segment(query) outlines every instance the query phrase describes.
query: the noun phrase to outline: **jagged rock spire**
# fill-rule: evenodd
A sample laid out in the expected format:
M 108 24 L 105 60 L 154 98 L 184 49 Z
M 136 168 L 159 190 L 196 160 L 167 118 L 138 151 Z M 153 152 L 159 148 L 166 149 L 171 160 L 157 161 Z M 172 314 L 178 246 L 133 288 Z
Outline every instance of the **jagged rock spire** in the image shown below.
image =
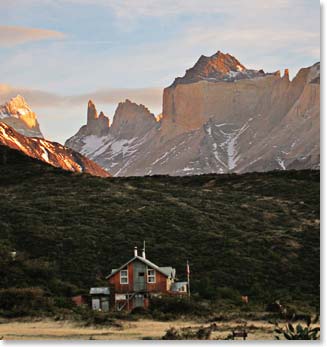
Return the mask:
M 119 134 L 123 135 L 127 138 L 131 138 L 137 133 L 145 133 L 156 124 L 155 116 L 150 112 L 148 108 L 141 104 L 137 104 L 127 99 L 123 102 L 120 102 L 115 112 L 113 121 L 111 127 L 111 132 L 116 135 Z
M 282 77 L 288 80 L 289 80 L 289 69 L 285 69 L 284 72 L 284 76 Z
M 43 137 L 38 123 L 36 114 L 32 110 L 24 98 L 24 97 L 18 94 L 16 97 L 11 98 L 8 102 L 3 105 L 0 105 L 0 117 L 1 121 L 11 126 L 23 135 L 31 137 Z
M 90 100 L 88 101 L 87 118 L 87 124 L 93 123 L 92 122 L 92 121 L 97 119 L 98 118 L 98 114 L 96 108 L 96 107 L 92 100 Z
M 109 123 L 109 118 L 101 111 L 99 115 L 98 113 L 95 104 L 92 100 L 88 100 L 87 115 L 87 124 L 86 126 L 88 135 L 89 134 L 98 135 L 102 135 L 106 133 L 108 130 L 110 124 Z

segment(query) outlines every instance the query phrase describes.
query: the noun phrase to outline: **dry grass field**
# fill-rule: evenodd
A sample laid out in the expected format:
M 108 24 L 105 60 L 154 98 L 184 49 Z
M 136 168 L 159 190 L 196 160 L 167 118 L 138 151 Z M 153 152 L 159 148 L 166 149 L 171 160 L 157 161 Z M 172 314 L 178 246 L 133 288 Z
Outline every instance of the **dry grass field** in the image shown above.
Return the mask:
M 77 324 L 67 321 L 41 320 L 43 321 L 17 322 L 3 322 L 0 326 L 0 336 L 5 340 L 85 340 L 93 339 L 94 340 L 140 340 L 146 338 L 159 339 L 164 335 L 166 330 L 172 327 L 178 328 L 187 327 L 199 327 L 203 324 L 196 322 L 179 320 L 167 322 L 162 322 L 147 320 L 141 320 L 133 322 L 120 321 L 122 327 L 83 327 Z M 260 321 L 247 321 L 248 340 L 261 340 L 274 339 L 274 326 L 268 322 Z M 232 321 L 228 322 L 216 322 L 219 329 L 212 334 L 212 339 L 224 339 L 230 334 L 232 329 L 242 326 L 242 321 Z

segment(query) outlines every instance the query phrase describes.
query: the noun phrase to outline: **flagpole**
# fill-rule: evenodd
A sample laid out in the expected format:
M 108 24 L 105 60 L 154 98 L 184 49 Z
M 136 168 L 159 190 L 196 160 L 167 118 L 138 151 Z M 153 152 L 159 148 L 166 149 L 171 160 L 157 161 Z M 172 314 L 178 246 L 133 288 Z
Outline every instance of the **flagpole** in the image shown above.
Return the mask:
M 187 277 L 188 289 L 188 293 L 189 299 L 191 295 L 190 288 L 190 274 L 189 263 L 187 259 Z

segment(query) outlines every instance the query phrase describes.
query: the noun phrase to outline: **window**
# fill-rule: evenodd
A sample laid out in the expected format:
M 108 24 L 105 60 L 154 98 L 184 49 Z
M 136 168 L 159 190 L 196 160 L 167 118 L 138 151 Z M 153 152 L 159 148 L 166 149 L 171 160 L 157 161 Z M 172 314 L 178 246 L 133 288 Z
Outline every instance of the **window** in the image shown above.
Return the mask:
M 152 269 L 148 269 L 147 274 L 148 283 L 155 283 L 156 281 L 155 272 L 156 271 Z
M 120 284 L 128 284 L 128 271 L 126 270 L 121 270 L 120 273 Z

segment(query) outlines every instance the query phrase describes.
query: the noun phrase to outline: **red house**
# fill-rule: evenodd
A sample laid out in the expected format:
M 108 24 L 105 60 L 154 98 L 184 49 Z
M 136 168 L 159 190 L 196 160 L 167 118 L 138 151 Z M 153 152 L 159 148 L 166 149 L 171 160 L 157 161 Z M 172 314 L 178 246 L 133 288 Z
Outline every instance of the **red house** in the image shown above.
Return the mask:
M 111 274 L 106 277 L 109 282 L 111 301 L 111 308 L 119 311 L 124 310 L 131 310 L 137 307 L 147 308 L 149 304 L 149 298 L 152 296 L 158 296 L 163 294 L 174 295 L 187 295 L 188 289 L 187 282 L 176 282 L 176 270 L 171 267 L 159 267 L 147 259 L 145 255 L 145 250 L 142 251 L 142 256 L 139 256 L 136 247 L 134 249 L 134 257 L 117 269 L 112 269 Z

